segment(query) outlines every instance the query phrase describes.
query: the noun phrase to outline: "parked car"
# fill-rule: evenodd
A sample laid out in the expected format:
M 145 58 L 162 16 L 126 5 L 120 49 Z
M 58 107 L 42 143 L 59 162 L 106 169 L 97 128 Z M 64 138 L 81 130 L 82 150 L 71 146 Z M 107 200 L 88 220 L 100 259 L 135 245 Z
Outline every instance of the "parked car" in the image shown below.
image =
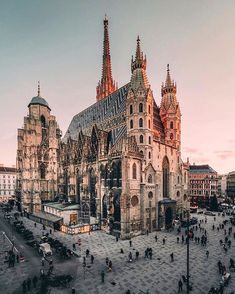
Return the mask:
M 200 210 L 196 213 L 199 214 L 203 214 L 205 212 L 202 210 Z
M 206 211 L 205 210 L 204 215 L 212 216 L 216 216 L 216 214 L 214 212 L 210 211 Z

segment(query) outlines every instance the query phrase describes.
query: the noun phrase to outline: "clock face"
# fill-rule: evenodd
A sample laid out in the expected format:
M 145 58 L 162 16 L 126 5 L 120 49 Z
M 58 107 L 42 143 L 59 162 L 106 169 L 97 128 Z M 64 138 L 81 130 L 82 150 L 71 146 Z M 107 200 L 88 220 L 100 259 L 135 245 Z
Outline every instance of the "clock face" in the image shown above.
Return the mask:
M 171 132 L 170 137 L 171 141 L 173 138 L 173 134 Z

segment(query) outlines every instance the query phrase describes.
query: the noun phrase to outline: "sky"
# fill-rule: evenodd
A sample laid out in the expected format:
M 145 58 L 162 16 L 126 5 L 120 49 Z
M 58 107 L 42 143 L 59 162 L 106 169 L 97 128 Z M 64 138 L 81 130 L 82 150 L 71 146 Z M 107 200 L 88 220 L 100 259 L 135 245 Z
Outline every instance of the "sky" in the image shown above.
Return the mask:
M 177 83 L 177 98 L 180 104 L 182 115 L 182 158 L 196 164 L 208 164 L 219 173 L 225 173 L 235 170 L 235 97 L 234 93 L 235 77 L 235 0 L 178 0 L 144 0 L 93 0 L 20 0 L 0 1 L 0 163 L 7 165 L 15 164 L 17 144 L 17 128 L 23 127 L 23 119 L 28 113 L 28 104 L 33 96 L 37 95 L 37 80 L 41 82 L 41 94 L 48 102 L 64 134 L 73 116 L 95 102 L 97 82 L 101 78 L 103 35 L 103 18 L 106 13 L 109 20 L 109 30 L 113 77 L 120 87 L 129 82 L 131 76 L 130 59 L 135 52 L 137 35 L 140 35 L 142 49 L 147 57 L 147 75 L 158 106 L 161 99 L 160 88 L 166 76 L 166 64 L 170 64 L 171 76 Z

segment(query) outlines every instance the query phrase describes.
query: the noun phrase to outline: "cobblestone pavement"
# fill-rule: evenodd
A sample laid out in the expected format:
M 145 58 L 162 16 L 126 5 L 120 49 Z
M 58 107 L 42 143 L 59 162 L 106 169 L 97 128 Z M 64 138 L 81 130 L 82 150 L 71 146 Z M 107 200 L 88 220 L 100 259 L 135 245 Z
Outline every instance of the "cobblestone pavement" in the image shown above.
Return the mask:
M 32 271 L 31 267 L 28 265 L 27 260 L 17 263 L 16 261 L 14 267 L 8 267 L 8 263 L 4 263 L 5 255 L 9 250 L 12 250 L 12 245 L 4 234 L 0 230 L 0 293 L 9 294 L 10 294 L 16 291 L 16 293 L 21 286 L 21 282 L 29 277 Z
M 178 293 L 178 281 L 184 273 L 186 276 L 186 245 L 181 243 L 177 244 L 177 232 L 157 232 L 158 242 L 155 241 L 155 233 L 139 236 L 132 239 L 132 247 L 130 247 L 129 240 L 115 242 L 115 238 L 101 231 L 97 231 L 90 234 L 85 234 L 73 236 L 63 234 L 62 232 L 52 232 L 55 237 L 71 248 L 73 243 L 81 239 L 81 251 L 77 247 L 77 251 L 81 257 L 75 259 L 77 265 L 73 275 L 75 279 L 72 285 L 79 294 L 87 293 L 92 294 L 106 293 L 119 294 L 125 293 L 129 288 L 132 294 L 149 293 L 169 294 Z M 232 245 L 226 254 L 219 243 L 220 238 L 224 240 L 224 230 L 212 230 L 212 223 L 216 226 L 228 217 L 225 218 L 217 216 L 215 223 L 213 216 L 207 216 L 207 224 L 203 223 L 202 226 L 207 230 L 208 240 L 207 248 L 197 244 L 193 241 L 190 241 L 190 272 L 193 289 L 191 293 L 200 294 L 206 294 L 212 286 L 218 286 L 221 278 L 218 272 L 217 263 L 220 259 L 228 268 L 230 258 L 235 259 L 235 240 L 231 235 Z M 87 261 L 87 266 L 84 273 L 82 262 L 87 248 L 95 258 L 93 265 L 88 257 Z M 224 288 L 224 294 L 229 293 L 235 289 L 235 273 L 231 273 L 231 279 L 228 286 Z M 30 220 L 23 218 L 28 227 L 41 234 L 42 226 L 38 224 L 35 230 L 34 223 Z M 130 251 L 134 254 L 137 249 L 140 253 L 139 261 L 128 262 L 128 255 Z M 151 247 L 153 251 L 153 256 L 152 260 L 144 259 L 144 252 L 147 247 Z M 112 260 L 113 268 L 113 272 L 107 272 L 105 261 L 106 256 Z M 71 289 L 52 289 L 52 293 L 71 293 Z M 105 270 L 105 282 L 101 284 L 101 271 Z M 174 262 L 170 262 L 170 255 L 172 251 L 174 254 Z M 202 215 L 195 215 L 200 220 L 206 218 Z M 195 236 L 201 236 L 203 232 L 197 231 Z M 164 236 L 166 239 L 166 245 L 161 244 Z M 209 250 L 209 259 L 206 258 L 206 250 Z M 186 293 L 186 288 L 184 284 L 182 293 Z M 124 254 L 119 253 L 122 247 Z M 226 225 L 227 230 L 230 225 Z M 233 232 L 235 231 L 235 227 L 233 227 Z M 181 233 L 179 236 L 181 241 Z

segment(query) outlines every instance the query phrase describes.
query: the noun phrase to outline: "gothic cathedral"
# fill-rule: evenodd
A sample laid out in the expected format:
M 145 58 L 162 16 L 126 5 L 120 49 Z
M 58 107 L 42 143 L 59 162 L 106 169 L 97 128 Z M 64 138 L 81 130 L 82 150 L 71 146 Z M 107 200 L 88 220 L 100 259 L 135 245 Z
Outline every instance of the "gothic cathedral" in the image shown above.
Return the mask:
M 89 224 L 91 217 L 111 234 L 120 234 L 122 239 L 163 228 L 169 228 L 176 216 L 181 217 L 187 205 L 188 183 L 187 165 L 182 162 L 181 155 L 181 113 L 179 103 L 176 96 L 177 92 L 176 85 L 170 75 L 169 65 L 167 66 L 166 81 L 162 84 L 160 108 L 156 103 L 147 76 L 146 69 L 147 65 L 146 58 L 141 49 L 140 40 L 138 36 L 135 56 L 131 62 L 131 73 L 130 82 L 119 88 L 112 78 L 111 61 L 108 28 L 108 20 L 105 16 L 104 23 L 104 35 L 102 76 L 96 89 L 96 103 L 74 116 L 63 139 L 54 116 L 50 114 L 51 109 L 45 99 L 41 97 L 39 88 L 37 96 L 32 99 L 29 105 L 29 114 L 24 120 L 24 127 L 18 131 L 17 169 L 18 177 L 18 195 L 23 209 L 30 213 L 40 212 L 44 201 L 62 201 L 72 204 L 79 203 L 78 220 Z

